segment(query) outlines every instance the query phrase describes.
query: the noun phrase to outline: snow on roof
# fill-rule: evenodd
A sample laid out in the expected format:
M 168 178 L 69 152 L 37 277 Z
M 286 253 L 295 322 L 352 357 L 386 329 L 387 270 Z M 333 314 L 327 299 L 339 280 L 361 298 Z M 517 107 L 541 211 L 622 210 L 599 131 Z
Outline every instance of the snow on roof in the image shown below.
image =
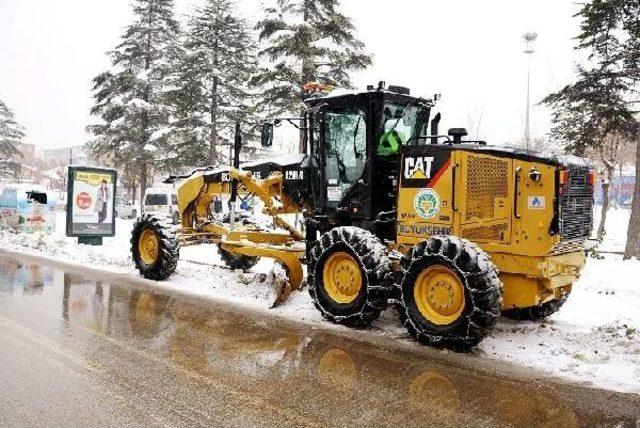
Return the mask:
M 305 155 L 301 154 L 285 154 L 277 156 L 266 158 L 241 164 L 241 167 L 252 167 L 260 165 L 268 162 L 283 166 L 286 165 L 298 164 L 302 161 Z

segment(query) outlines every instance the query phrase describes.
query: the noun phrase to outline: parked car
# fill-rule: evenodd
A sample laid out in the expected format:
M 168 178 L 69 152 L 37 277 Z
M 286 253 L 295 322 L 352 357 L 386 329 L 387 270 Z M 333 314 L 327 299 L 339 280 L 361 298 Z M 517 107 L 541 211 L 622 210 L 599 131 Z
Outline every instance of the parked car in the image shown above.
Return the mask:
M 169 188 L 149 188 L 145 193 L 143 212 L 146 213 L 150 213 L 170 217 L 174 224 L 176 224 L 180 222 L 180 214 L 178 208 L 178 204 L 177 195 L 175 189 Z
M 125 198 L 121 197 L 116 197 L 116 217 L 121 218 L 136 218 L 138 213 L 136 206 Z

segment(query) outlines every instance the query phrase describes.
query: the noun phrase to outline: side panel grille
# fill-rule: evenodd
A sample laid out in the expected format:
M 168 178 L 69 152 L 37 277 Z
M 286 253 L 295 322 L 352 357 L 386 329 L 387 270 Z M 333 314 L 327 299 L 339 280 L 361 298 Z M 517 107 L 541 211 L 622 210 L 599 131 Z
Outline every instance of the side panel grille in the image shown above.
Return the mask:
M 573 166 L 569 168 L 569 183 L 565 185 L 562 193 L 560 196 L 560 232 L 562 241 L 566 241 L 580 239 L 586 239 L 591 235 L 593 219 L 593 187 L 589 183 L 589 167 L 584 167 Z
M 496 158 L 469 156 L 468 161 L 468 172 L 466 194 L 466 201 L 465 220 L 469 221 L 473 219 L 492 219 L 496 217 L 495 208 L 497 198 L 508 198 L 508 192 L 509 162 L 501 159 Z
M 501 223 L 487 226 L 479 226 L 463 227 L 461 234 L 461 237 L 472 241 L 479 241 L 502 242 L 506 242 L 506 234 L 508 230 L 508 223 Z

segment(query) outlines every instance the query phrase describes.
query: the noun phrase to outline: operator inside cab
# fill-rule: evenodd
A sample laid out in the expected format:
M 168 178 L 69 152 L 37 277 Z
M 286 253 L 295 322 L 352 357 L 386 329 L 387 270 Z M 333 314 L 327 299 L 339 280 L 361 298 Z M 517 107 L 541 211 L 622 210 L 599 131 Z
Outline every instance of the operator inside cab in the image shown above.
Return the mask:
M 385 157 L 397 154 L 401 146 L 407 142 L 409 138 L 413 133 L 414 123 L 409 119 L 414 115 L 408 115 L 409 110 L 415 110 L 406 106 L 386 104 L 383 113 L 383 131 L 378 144 L 377 155 Z

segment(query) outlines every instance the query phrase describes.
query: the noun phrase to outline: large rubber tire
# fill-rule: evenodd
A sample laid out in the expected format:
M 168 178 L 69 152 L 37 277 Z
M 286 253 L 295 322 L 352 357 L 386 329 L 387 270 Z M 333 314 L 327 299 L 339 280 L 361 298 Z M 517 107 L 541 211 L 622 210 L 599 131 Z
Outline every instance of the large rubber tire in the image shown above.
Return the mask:
M 174 273 L 176 268 L 179 257 L 179 244 L 175 237 L 172 225 L 167 223 L 167 219 L 158 217 L 151 214 L 144 214 L 136 220 L 132 229 L 131 248 L 132 257 L 138 270 L 144 278 L 155 280 L 164 280 Z M 156 259 L 151 263 L 146 263 L 141 256 L 139 246 L 139 241 L 144 231 L 149 230 L 154 233 L 157 239 L 158 250 Z
M 440 348 L 446 348 L 458 351 L 465 351 L 476 345 L 492 331 L 502 307 L 502 285 L 495 266 L 486 253 L 473 243 L 454 236 L 436 236 L 418 244 L 402 259 L 401 265 L 404 271 L 400 287 L 399 315 L 402 323 L 407 329 L 411 336 L 423 344 Z M 414 289 L 416 281 L 423 270 L 437 265 L 449 272 L 452 278 L 457 278 L 459 286 L 463 288 L 464 298 L 456 318 L 446 324 L 437 324 L 428 320 L 420 311 L 415 299 Z
M 393 291 L 393 265 L 388 256 L 388 250 L 377 237 L 365 230 L 355 227 L 337 227 L 323 234 L 309 253 L 308 270 L 308 280 L 309 292 L 316 307 L 326 319 L 334 323 L 360 328 L 369 326 L 388 306 L 388 301 Z M 330 297 L 323 282 L 323 271 L 325 263 L 330 256 L 339 252 L 347 253 L 358 265 L 362 282 L 358 293 L 353 301 L 348 303 L 340 303 Z
M 244 271 L 252 268 L 259 262 L 260 258 L 258 257 L 253 257 L 240 254 L 235 254 L 224 249 L 218 243 L 218 252 L 222 260 L 229 269 L 236 270 L 240 269 Z
M 560 310 L 560 309 L 568 299 L 570 292 L 567 293 L 554 300 L 536 306 L 524 308 L 516 308 L 503 311 L 502 314 L 506 317 L 516 320 L 523 321 L 534 321 L 544 319 Z

